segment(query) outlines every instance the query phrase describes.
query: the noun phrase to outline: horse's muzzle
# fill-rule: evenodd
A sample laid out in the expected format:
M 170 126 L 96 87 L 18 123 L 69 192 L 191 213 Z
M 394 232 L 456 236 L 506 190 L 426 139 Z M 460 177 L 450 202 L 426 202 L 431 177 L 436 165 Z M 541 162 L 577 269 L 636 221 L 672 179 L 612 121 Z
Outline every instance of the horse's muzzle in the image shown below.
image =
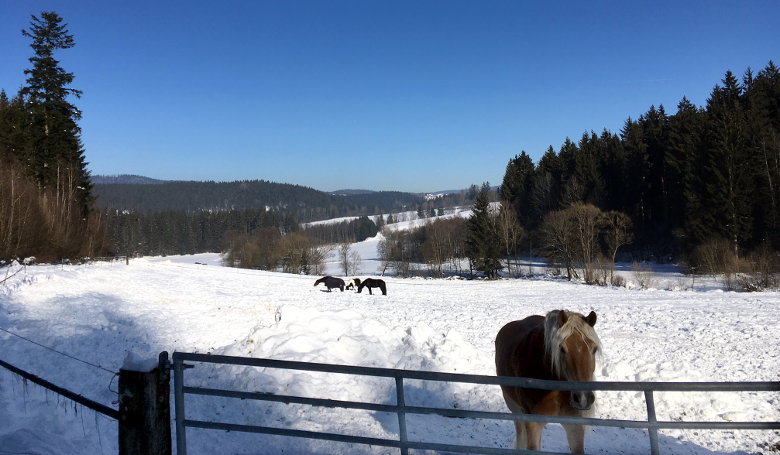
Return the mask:
M 586 411 L 590 409 L 595 401 L 595 395 L 593 391 L 572 391 L 570 395 L 570 404 L 574 409 L 582 411 Z

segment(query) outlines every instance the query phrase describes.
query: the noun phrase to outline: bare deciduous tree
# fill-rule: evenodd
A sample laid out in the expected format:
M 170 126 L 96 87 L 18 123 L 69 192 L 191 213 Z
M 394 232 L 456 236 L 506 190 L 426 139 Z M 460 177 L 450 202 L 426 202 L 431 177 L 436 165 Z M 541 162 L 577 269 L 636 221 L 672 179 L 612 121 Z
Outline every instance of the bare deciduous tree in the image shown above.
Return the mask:
M 343 272 L 344 276 L 348 276 L 350 271 L 350 257 L 351 247 L 349 243 L 343 243 L 339 245 L 337 252 L 340 268 Z
M 632 225 L 630 218 L 624 213 L 615 211 L 611 211 L 603 214 L 604 225 L 606 241 L 611 257 L 611 266 L 609 276 L 610 283 L 615 285 L 614 271 L 616 256 L 618 250 L 622 245 L 630 244 L 633 240 L 633 235 L 631 231 Z
M 519 266 L 517 262 L 517 249 L 525 234 L 524 230 L 520 224 L 516 214 L 508 202 L 503 201 L 495 219 L 496 225 L 496 232 L 500 235 L 505 254 L 507 269 L 510 277 L 512 278 L 511 257 L 514 257 L 516 269 L 519 273 Z
M 596 279 L 594 268 L 594 261 L 598 253 L 598 242 L 602 224 L 601 211 L 596 207 L 590 204 L 574 203 L 566 210 L 571 218 L 575 236 L 576 242 L 574 246 L 575 256 L 582 272 L 583 279 L 588 283 L 594 283 Z
M 539 229 L 539 233 L 544 246 L 544 252 L 552 262 L 561 261 L 565 266 L 568 279 L 578 278 L 577 272 L 574 266 L 575 261 L 574 240 L 575 237 L 573 225 L 568 213 L 562 210 L 548 213 Z
M 357 251 L 353 250 L 349 254 L 349 263 L 348 261 L 349 269 L 349 273 L 346 275 L 360 275 L 360 270 L 362 266 L 362 259 L 360 255 Z

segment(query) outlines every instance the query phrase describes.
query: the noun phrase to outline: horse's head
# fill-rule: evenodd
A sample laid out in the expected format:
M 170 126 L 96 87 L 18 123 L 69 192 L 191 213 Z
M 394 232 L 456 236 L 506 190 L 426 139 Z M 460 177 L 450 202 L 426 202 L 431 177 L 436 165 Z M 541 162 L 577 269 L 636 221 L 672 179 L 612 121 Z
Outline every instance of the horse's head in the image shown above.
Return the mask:
M 596 313 L 591 311 L 587 318 L 578 313 L 558 311 L 556 318 L 550 318 L 550 322 L 554 327 L 546 341 L 549 352 L 551 354 L 553 370 L 560 379 L 571 381 L 592 381 L 595 368 L 596 356 L 600 348 L 600 342 L 593 328 L 597 319 Z M 570 404 L 574 409 L 585 411 L 591 408 L 595 400 L 595 395 L 593 391 L 570 391 Z

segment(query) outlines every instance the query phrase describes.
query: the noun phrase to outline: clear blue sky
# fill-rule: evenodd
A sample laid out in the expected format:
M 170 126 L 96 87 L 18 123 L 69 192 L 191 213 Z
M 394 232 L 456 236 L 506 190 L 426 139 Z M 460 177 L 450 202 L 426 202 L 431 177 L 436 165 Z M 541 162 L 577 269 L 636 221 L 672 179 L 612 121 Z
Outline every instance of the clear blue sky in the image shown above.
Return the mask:
M 32 50 L 20 31 L 29 27 L 30 15 L 53 10 L 63 17 L 77 45 L 54 55 L 76 78 L 72 86 L 85 94 L 74 102 L 83 112 L 81 125 L 87 159 L 93 174 L 137 174 L 162 179 L 222 181 L 260 179 L 304 185 L 325 191 L 352 188 L 419 192 L 463 188 L 473 183 L 500 184 L 508 160 L 524 150 L 536 161 L 551 144 L 557 151 L 567 136 L 577 141 L 585 131 L 619 131 L 627 117 L 635 118 L 661 103 L 671 115 L 684 95 L 700 106 L 728 69 L 741 76 L 749 66 L 757 72 L 771 60 L 780 65 L 780 1 L 527 2 L 523 1 L 223 1 L 150 2 L 30 0 L 0 2 L 0 86 L 12 97 L 23 84 Z

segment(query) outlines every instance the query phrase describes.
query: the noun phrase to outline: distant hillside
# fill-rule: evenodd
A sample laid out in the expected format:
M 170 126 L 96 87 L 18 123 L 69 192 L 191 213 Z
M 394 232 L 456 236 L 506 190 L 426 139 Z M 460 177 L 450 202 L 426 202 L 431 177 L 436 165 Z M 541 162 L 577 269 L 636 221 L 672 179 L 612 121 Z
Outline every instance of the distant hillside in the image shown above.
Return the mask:
M 365 215 L 375 215 L 403 209 L 424 201 L 421 195 L 401 192 L 371 192 L 342 195 L 334 195 L 307 187 L 259 180 L 250 181 L 218 182 L 169 181 L 156 184 L 96 183 L 92 193 L 98 196 L 96 205 L 101 208 L 124 211 L 155 212 L 170 210 L 180 211 L 191 214 L 203 211 L 215 211 L 257 209 L 267 209 L 294 214 L 298 221 L 307 222 L 344 216 Z
M 93 184 L 159 184 L 171 182 L 167 180 L 160 180 L 142 176 L 129 174 L 122 174 L 118 175 L 93 175 L 89 177 Z

